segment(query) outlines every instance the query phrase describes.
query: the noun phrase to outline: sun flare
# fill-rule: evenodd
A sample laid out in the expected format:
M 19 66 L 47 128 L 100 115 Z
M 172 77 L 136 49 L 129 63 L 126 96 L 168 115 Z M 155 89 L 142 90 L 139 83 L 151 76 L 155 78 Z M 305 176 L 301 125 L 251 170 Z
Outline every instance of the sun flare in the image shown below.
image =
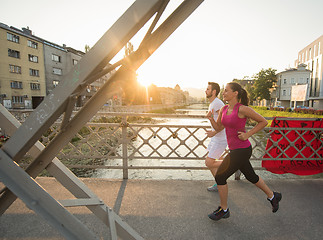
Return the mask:
M 147 88 L 147 87 L 151 85 L 152 83 L 150 80 L 139 75 L 137 75 L 137 79 L 138 83 Z

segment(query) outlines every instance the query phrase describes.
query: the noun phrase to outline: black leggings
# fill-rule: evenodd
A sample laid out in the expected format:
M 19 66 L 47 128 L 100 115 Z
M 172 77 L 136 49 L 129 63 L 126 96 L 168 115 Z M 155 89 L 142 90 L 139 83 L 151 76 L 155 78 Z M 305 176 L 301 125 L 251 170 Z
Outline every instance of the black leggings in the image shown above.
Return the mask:
M 225 157 L 216 174 L 215 179 L 217 184 L 219 185 L 223 185 L 227 184 L 227 179 L 238 170 L 240 170 L 245 176 L 247 180 L 254 184 L 258 182 L 259 181 L 259 177 L 255 172 L 249 160 L 251 156 L 252 151 L 252 147 L 250 145 L 248 148 L 244 148 L 232 150 L 230 150 L 230 153 Z

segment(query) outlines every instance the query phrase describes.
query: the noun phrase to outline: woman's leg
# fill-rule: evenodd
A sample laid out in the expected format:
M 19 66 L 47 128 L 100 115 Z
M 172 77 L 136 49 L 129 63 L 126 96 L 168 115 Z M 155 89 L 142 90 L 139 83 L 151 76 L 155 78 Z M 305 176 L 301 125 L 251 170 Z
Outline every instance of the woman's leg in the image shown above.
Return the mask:
M 220 206 L 224 209 L 228 209 L 227 201 L 228 199 L 228 185 L 226 184 L 224 185 L 218 185 L 218 189 L 220 198 Z
M 238 169 L 237 162 L 236 163 L 237 158 L 233 159 L 233 161 L 232 162 L 231 155 L 231 151 L 230 154 L 225 157 L 216 174 L 215 179 L 218 185 L 218 189 L 220 198 L 220 206 L 217 210 L 212 213 L 208 215 L 209 218 L 216 221 L 221 219 L 222 218 L 227 218 L 230 216 L 230 212 L 227 205 L 228 195 L 228 186 L 226 180 Z
M 259 177 L 259 181 L 256 183 L 254 184 L 266 194 L 268 198 L 272 198 L 273 196 L 273 191 L 269 188 L 261 177 Z
M 278 192 L 273 192 L 266 184 L 262 178 L 257 175 L 256 174 L 248 158 L 248 161 L 244 163 L 242 167 L 240 169 L 241 171 L 250 182 L 254 184 L 260 189 L 267 195 L 267 198 L 270 202 L 272 206 L 272 212 L 277 212 L 279 208 L 279 202 L 280 202 L 282 198 L 282 194 Z
M 215 177 L 215 179 L 218 185 L 219 194 L 220 198 L 220 205 L 223 209 L 227 209 L 228 190 L 227 179 L 232 175 L 238 170 L 239 166 L 238 162 L 239 160 L 232 150 L 224 159 L 222 164 L 220 166 Z
M 241 161 L 243 161 L 243 163 L 240 169 L 243 174 L 244 174 L 247 180 L 254 184 L 266 194 L 268 198 L 271 198 L 273 196 L 273 192 L 265 183 L 263 179 L 256 174 L 250 162 L 250 160 L 252 150 L 250 146 L 249 153 L 250 154 L 246 153 L 245 158 L 241 158 Z

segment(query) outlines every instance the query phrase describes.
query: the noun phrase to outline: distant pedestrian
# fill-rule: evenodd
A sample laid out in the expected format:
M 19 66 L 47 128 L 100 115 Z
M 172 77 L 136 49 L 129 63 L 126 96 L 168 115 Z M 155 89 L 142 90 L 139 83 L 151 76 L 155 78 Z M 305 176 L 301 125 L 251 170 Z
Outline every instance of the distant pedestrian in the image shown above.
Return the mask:
M 265 193 L 272 206 L 272 212 L 276 212 L 279 208 L 279 202 L 282 198 L 282 194 L 277 192 L 273 192 L 265 183 L 262 178 L 255 173 L 250 161 L 252 150 L 251 144 L 248 138 L 262 129 L 267 125 L 267 120 L 254 111 L 252 108 L 248 107 L 248 98 L 247 93 L 238 83 L 232 82 L 226 85 L 223 95 L 224 102 L 225 100 L 229 104 L 221 108 L 219 116 L 215 122 L 211 112 L 207 115 L 213 127 L 217 132 L 225 128 L 229 149 L 229 157 L 225 157 L 216 174 L 215 179 L 218 185 L 218 189 L 220 198 L 220 207 L 212 213 L 207 216 L 213 220 L 218 220 L 222 218 L 227 218 L 231 215 L 227 204 L 228 192 L 227 179 L 239 169 L 245 176 L 247 180 L 254 184 Z M 257 123 L 250 131 L 246 132 L 245 129 L 247 118 L 249 118 L 257 122 Z
M 216 132 L 211 124 L 212 130 L 206 132 L 207 136 L 211 138 L 210 142 L 207 148 L 208 152 L 205 162 L 206 165 L 211 172 L 214 178 L 218 168 L 222 162 L 222 156 L 224 152 L 227 147 L 227 143 L 225 131 L 223 130 Z M 208 99 L 210 103 L 208 110 L 208 115 L 212 114 L 212 116 L 215 121 L 218 117 L 220 109 L 224 106 L 224 103 L 217 97 L 220 91 L 220 87 L 219 84 L 213 82 L 209 82 L 207 88 L 205 92 Z M 214 185 L 207 188 L 208 191 L 218 191 L 216 182 Z

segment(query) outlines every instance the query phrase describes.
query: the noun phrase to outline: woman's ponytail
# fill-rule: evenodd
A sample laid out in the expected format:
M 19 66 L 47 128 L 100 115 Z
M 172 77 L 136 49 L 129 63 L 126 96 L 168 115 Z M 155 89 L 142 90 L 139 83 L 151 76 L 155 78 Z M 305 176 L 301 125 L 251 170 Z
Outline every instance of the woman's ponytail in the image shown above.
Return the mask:
M 238 101 L 242 104 L 246 106 L 248 106 L 249 102 L 249 100 L 248 95 L 246 90 L 241 87 L 241 85 L 236 82 L 230 82 L 229 84 L 230 86 L 233 91 L 237 91 L 238 93 Z
M 246 106 L 248 106 L 249 102 L 249 100 L 248 95 L 246 90 L 241 87 L 241 92 L 240 96 L 241 95 L 240 99 L 240 103 Z

